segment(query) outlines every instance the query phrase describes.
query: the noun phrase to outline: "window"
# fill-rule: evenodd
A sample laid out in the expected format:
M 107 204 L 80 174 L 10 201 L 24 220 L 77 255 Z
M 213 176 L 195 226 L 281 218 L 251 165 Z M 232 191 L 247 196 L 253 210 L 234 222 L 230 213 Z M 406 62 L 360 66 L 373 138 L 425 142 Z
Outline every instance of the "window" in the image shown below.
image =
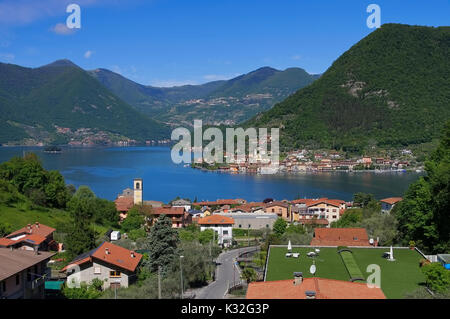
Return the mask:
M 266 224 L 266 228 L 269 228 L 269 224 Z
M 16 276 L 16 285 L 19 285 L 20 283 L 20 277 L 18 273 Z
M 242 228 L 242 226 L 243 225 L 239 224 L 239 228 Z
M 6 292 L 6 283 L 4 280 L 2 283 L 2 291 L 5 292 Z
M 335 219 L 338 217 L 335 215 L 334 214 L 332 218 Z
M 223 230 L 223 235 L 228 235 L 228 230 Z
M 99 267 L 95 267 L 94 270 L 94 274 L 101 274 L 101 268 Z
M 110 271 L 110 277 L 121 277 L 121 272 L 119 271 Z

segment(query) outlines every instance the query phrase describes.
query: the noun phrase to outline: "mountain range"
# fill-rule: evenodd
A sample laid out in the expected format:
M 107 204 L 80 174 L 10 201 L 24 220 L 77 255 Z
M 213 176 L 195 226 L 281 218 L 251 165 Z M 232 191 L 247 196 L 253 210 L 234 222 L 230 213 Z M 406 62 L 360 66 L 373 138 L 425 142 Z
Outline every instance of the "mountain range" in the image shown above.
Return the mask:
M 139 143 L 150 140 L 163 140 L 170 137 L 170 127 L 177 125 L 192 125 L 194 118 L 204 120 L 206 124 L 234 119 L 228 124 L 235 124 L 271 107 L 276 102 L 313 81 L 317 77 L 308 74 L 302 69 L 294 68 L 281 71 L 266 67 L 228 81 L 216 81 L 200 85 L 187 85 L 178 87 L 162 88 L 141 85 L 106 69 L 86 71 L 68 60 L 59 60 L 50 64 L 36 68 L 29 68 L 11 64 L 0 63 L 0 143 L 33 145 L 40 144 L 65 144 L 82 145 L 86 144 Z
M 144 114 L 167 123 L 178 125 L 192 125 L 194 119 L 202 119 L 205 124 L 221 125 L 220 124 L 234 125 L 246 120 L 257 114 L 270 108 L 276 103 L 281 101 L 299 89 L 308 85 L 318 78 L 318 75 L 312 75 L 300 68 L 289 68 L 283 71 L 268 67 L 264 67 L 229 80 L 215 81 L 200 85 L 189 85 L 167 88 L 160 88 L 138 84 L 120 75 L 105 69 L 97 69 L 89 72 L 112 92 Z
M 109 70 L 101 69 L 86 71 L 65 59 L 37 68 L 28 68 L 0 62 L 0 143 L 34 145 L 38 143 L 107 144 L 114 142 L 139 142 L 164 139 L 170 137 L 170 128 L 176 125 L 192 125 L 194 119 L 202 119 L 206 125 L 238 125 L 248 127 L 277 127 L 281 129 L 281 149 L 308 148 L 325 148 L 362 153 L 368 149 L 399 147 L 430 142 L 438 137 L 444 124 L 450 117 L 450 27 L 429 27 L 394 24 L 385 24 L 354 45 L 337 59 L 323 75 L 312 75 L 299 68 L 290 68 L 283 71 L 265 67 L 229 80 L 209 82 L 205 84 L 163 88 L 141 85 Z
M 391 147 L 403 147 L 408 145 L 429 142 L 439 137 L 445 122 L 450 119 L 450 27 L 427 27 L 396 24 L 385 24 L 357 43 L 335 61 L 329 69 L 315 82 L 292 95 L 266 112 L 255 117 L 243 125 L 249 127 L 280 127 L 280 146 L 288 149 L 305 147 L 318 148 L 331 148 L 339 150 L 362 152 L 368 149 Z
M 147 139 L 164 139 L 169 135 L 169 128 L 165 125 L 141 114 L 108 90 L 85 71 L 68 60 L 61 60 L 38 68 L 27 68 L 16 65 L 0 63 L 0 143 L 40 144 L 65 143 L 99 144 L 130 140 L 143 141 Z

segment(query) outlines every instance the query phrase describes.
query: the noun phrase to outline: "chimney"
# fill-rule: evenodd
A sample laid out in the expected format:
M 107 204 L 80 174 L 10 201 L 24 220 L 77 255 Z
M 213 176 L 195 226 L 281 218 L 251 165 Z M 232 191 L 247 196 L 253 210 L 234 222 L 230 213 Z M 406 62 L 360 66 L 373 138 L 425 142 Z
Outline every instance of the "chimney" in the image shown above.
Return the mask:
M 301 272 L 294 272 L 294 284 L 295 286 L 300 285 L 302 284 L 303 280 L 303 273 Z
M 305 291 L 306 300 L 307 299 L 316 299 L 316 292 L 314 291 Z
M 134 251 L 131 251 L 130 256 L 131 254 L 131 258 L 135 258 L 135 254 Z
M 32 231 L 31 224 L 29 224 L 27 225 L 28 233 L 32 233 Z
M 110 254 L 109 248 L 105 248 L 105 254 L 108 255 Z
M 39 228 L 40 226 L 39 222 L 36 222 L 35 224 L 36 228 Z

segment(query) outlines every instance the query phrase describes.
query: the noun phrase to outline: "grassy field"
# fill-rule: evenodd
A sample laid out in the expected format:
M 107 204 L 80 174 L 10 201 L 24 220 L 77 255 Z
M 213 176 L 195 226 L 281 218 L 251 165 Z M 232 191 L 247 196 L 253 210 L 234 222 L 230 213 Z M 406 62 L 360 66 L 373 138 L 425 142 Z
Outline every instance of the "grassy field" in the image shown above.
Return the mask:
M 375 263 L 381 267 L 381 287 L 387 298 L 402 298 L 407 293 L 419 288 L 424 281 L 424 277 L 419 268 L 419 260 L 423 257 L 415 251 L 407 249 L 394 249 L 394 257 L 397 261 L 391 262 L 382 257 L 384 251 L 388 251 L 388 249 L 363 248 L 351 248 L 356 263 L 365 278 L 371 274 L 366 272 L 368 266 Z M 303 247 L 301 248 L 293 248 L 292 252 L 300 252 L 299 258 L 286 258 L 285 256 L 287 249 L 283 247 L 271 247 L 266 279 L 267 281 L 287 279 L 292 279 L 294 271 L 302 271 L 305 277 L 313 277 L 308 270 L 313 263 L 313 259 L 306 256 L 306 253 L 314 250 L 314 248 Z M 317 270 L 315 276 L 325 278 L 341 280 L 350 280 L 349 275 L 343 262 L 336 248 L 321 248 L 320 255 L 315 258 L 315 262 Z
M 19 229 L 29 224 L 33 224 L 37 221 L 42 224 L 55 228 L 60 223 L 67 221 L 69 218 L 69 213 L 65 211 L 61 210 L 53 209 L 48 209 L 38 210 L 36 209 L 22 208 L 20 204 L 16 207 L 11 207 L 3 205 L 0 205 L 0 221 L 11 225 L 13 230 Z M 100 225 L 95 225 L 95 231 L 102 234 L 107 231 L 107 227 Z
M 69 215 L 67 212 L 59 210 L 37 210 L 23 209 L 23 210 L 19 207 L 12 207 L 0 205 L 0 221 L 10 224 L 14 230 L 19 229 L 25 226 L 30 223 L 32 224 L 37 221 L 41 223 L 51 227 L 55 227 L 60 222 L 67 220 Z

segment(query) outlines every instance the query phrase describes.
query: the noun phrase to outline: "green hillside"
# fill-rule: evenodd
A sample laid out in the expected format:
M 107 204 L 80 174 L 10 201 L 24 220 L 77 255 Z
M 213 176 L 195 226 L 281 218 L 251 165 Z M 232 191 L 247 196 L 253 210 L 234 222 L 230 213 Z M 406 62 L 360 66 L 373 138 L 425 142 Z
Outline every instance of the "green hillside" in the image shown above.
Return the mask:
M 69 128 L 74 132 L 78 129 L 90 129 L 92 134 L 102 131 L 113 139 L 129 138 L 139 140 L 163 138 L 168 136 L 168 130 L 166 126 L 143 115 L 111 93 L 86 72 L 69 61 L 63 60 L 35 69 L 0 63 L 0 124 L 4 124 L 0 127 L 0 143 L 19 142 L 25 138 L 29 138 L 37 142 L 50 143 L 56 141 L 67 142 L 69 136 L 56 133 L 56 127 Z
M 450 116 L 450 27 L 441 27 L 437 28 L 394 24 L 386 24 L 356 44 L 335 61 L 331 67 L 313 84 L 300 90 L 268 111 L 245 123 L 246 126 L 281 128 L 281 144 L 287 148 L 308 147 L 322 147 L 356 151 L 376 147 L 396 147 L 427 142 L 438 136 L 445 122 Z
M 200 119 L 209 124 L 235 124 L 248 119 L 258 113 L 268 109 L 297 90 L 313 82 L 318 76 L 309 74 L 301 68 L 291 68 L 281 71 L 268 67 L 264 67 L 254 71 L 226 81 L 215 81 L 200 85 L 188 85 L 176 87 L 162 88 L 141 85 L 113 72 L 103 69 L 98 69 L 89 72 L 106 87 L 122 99 L 140 111 L 159 120 L 170 123 L 192 125 L 194 119 Z

